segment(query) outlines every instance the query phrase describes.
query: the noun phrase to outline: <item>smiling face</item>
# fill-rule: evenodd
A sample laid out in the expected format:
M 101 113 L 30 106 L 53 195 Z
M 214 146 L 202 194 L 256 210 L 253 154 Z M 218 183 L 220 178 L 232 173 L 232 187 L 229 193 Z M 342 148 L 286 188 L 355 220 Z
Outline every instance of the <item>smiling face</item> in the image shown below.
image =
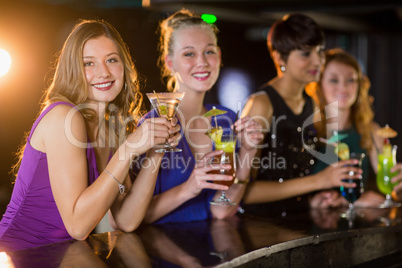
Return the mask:
M 343 110 L 350 109 L 352 105 L 356 102 L 358 91 L 358 73 L 355 68 L 349 65 L 336 61 L 332 61 L 327 64 L 322 77 L 321 85 L 323 94 L 325 99 L 327 103 L 338 101 L 338 109 Z
M 320 69 L 324 62 L 324 57 L 323 46 L 315 46 L 313 47 L 308 47 L 304 49 L 297 49 L 290 52 L 286 62 L 281 61 L 283 62 L 279 64 L 285 66 L 286 70 L 284 73 L 284 75 L 290 76 L 295 80 L 302 83 L 308 83 L 317 81 L 319 79 Z
M 119 54 L 118 48 L 112 40 L 104 36 L 95 39 L 91 39 L 86 42 L 83 49 L 83 58 L 85 74 L 88 85 L 89 92 L 88 93 L 88 100 L 91 102 L 111 102 L 116 98 L 122 89 L 124 82 L 124 66 Z
M 205 92 L 212 88 L 218 78 L 220 69 L 221 59 L 220 51 L 217 45 L 216 36 L 209 30 L 199 26 L 191 27 L 179 30 L 175 34 L 172 48 L 173 54 L 166 57 L 166 63 L 169 69 L 176 75 L 180 90 L 184 92 L 192 90 Z

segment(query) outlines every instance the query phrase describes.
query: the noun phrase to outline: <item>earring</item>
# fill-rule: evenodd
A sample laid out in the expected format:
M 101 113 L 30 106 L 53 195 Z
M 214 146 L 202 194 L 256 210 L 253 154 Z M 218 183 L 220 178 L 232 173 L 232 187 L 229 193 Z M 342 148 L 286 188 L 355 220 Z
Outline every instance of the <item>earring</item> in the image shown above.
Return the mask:
M 280 70 L 283 72 L 287 71 L 286 70 L 285 66 L 280 66 Z
M 127 83 L 125 81 L 125 90 L 127 90 Z

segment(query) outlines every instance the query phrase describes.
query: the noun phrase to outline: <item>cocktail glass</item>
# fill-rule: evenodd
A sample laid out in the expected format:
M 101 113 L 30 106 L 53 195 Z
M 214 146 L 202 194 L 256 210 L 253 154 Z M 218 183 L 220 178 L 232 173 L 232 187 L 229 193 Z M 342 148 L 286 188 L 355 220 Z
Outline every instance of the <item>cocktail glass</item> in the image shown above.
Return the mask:
M 383 208 L 387 208 L 397 206 L 401 206 L 401 204 L 393 201 L 391 195 L 393 188 L 396 185 L 391 182 L 392 178 L 398 174 L 396 173 L 391 173 L 391 169 L 396 163 L 396 158 L 397 146 L 391 146 L 391 144 L 387 144 L 383 146 L 383 150 L 378 155 L 378 166 L 376 179 L 377 187 L 381 193 L 385 194 L 386 198 L 384 202 L 378 207 Z
M 218 174 L 229 175 L 233 177 L 233 179 L 229 181 L 214 181 L 214 183 L 225 185 L 229 187 L 233 184 L 234 179 L 236 175 L 236 165 L 235 150 L 237 138 L 233 132 L 227 134 L 223 134 L 219 139 L 213 139 L 214 144 L 216 150 L 223 150 L 222 154 L 212 159 L 212 164 L 218 164 L 216 165 L 224 164 L 228 164 L 232 166 L 230 170 L 225 169 L 215 170 L 208 172 L 210 174 Z M 225 195 L 225 191 L 221 191 L 221 196 L 217 199 L 211 201 L 210 204 L 217 205 L 235 205 L 236 203 L 229 200 Z
M 178 108 L 184 96 L 185 92 L 160 92 L 158 93 L 146 93 L 146 94 L 152 105 L 160 117 L 164 117 L 170 121 L 176 114 Z M 178 148 L 173 147 L 167 142 L 160 148 L 154 150 L 159 153 L 168 152 L 181 152 L 182 150 Z
M 352 227 L 353 223 L 353 219 L 355 218 L 356 214 L 354 208 L 354 203 L 361 195 L 364 191 L 363 177 L 361 175 L 359 178 L 347 179 L 342 179 L 343 182 L 348 183 L 354 183 L 356 186 L 352 188 L 347 188 L 343 186 L 340 187 L 340 191 L 343 197 L 349 202 L 348 209 L 345 213 L 342 214 L 342 217 L 346 218 L 349 222 L 349 226 Z M 365 155 L 364 153 L 360 153 L 352 152 L 349 158 L 352 159 L 357 159 L 358 163 L 352 167 L 361 168 L 363 159 L 364 159 Z M 354 175 L 354 171 L 350 171 L 349 174 Z

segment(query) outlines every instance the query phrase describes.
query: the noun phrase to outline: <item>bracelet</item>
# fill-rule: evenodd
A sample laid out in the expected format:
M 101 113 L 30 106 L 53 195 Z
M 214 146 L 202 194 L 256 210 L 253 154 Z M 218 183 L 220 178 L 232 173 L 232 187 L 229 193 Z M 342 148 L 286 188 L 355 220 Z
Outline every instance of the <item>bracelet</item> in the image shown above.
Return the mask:
M 249 183 L 249 178 L 248 178 L 244 180 L 239 180 L 237 176 L 234 180 L 234 184 L 244 184 L 245 185 Z
M 125 186 L 118 181 L 108 170 L 104 169 L 104 171 L 108 174 L 118 183 L 119 189 L 120 194 L 124 194 L 125 190 Z

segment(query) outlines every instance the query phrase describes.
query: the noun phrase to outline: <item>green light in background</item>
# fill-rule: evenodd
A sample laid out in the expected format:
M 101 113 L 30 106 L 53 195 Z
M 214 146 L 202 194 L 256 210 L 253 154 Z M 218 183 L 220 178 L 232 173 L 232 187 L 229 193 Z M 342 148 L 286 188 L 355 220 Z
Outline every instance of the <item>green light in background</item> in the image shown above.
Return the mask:
M 215 15 L 211 14 L 202 14 L 201 16 L 202 20 L 203 20 L 208 23 L 212 24 L 216 22 L 217 19 Z

